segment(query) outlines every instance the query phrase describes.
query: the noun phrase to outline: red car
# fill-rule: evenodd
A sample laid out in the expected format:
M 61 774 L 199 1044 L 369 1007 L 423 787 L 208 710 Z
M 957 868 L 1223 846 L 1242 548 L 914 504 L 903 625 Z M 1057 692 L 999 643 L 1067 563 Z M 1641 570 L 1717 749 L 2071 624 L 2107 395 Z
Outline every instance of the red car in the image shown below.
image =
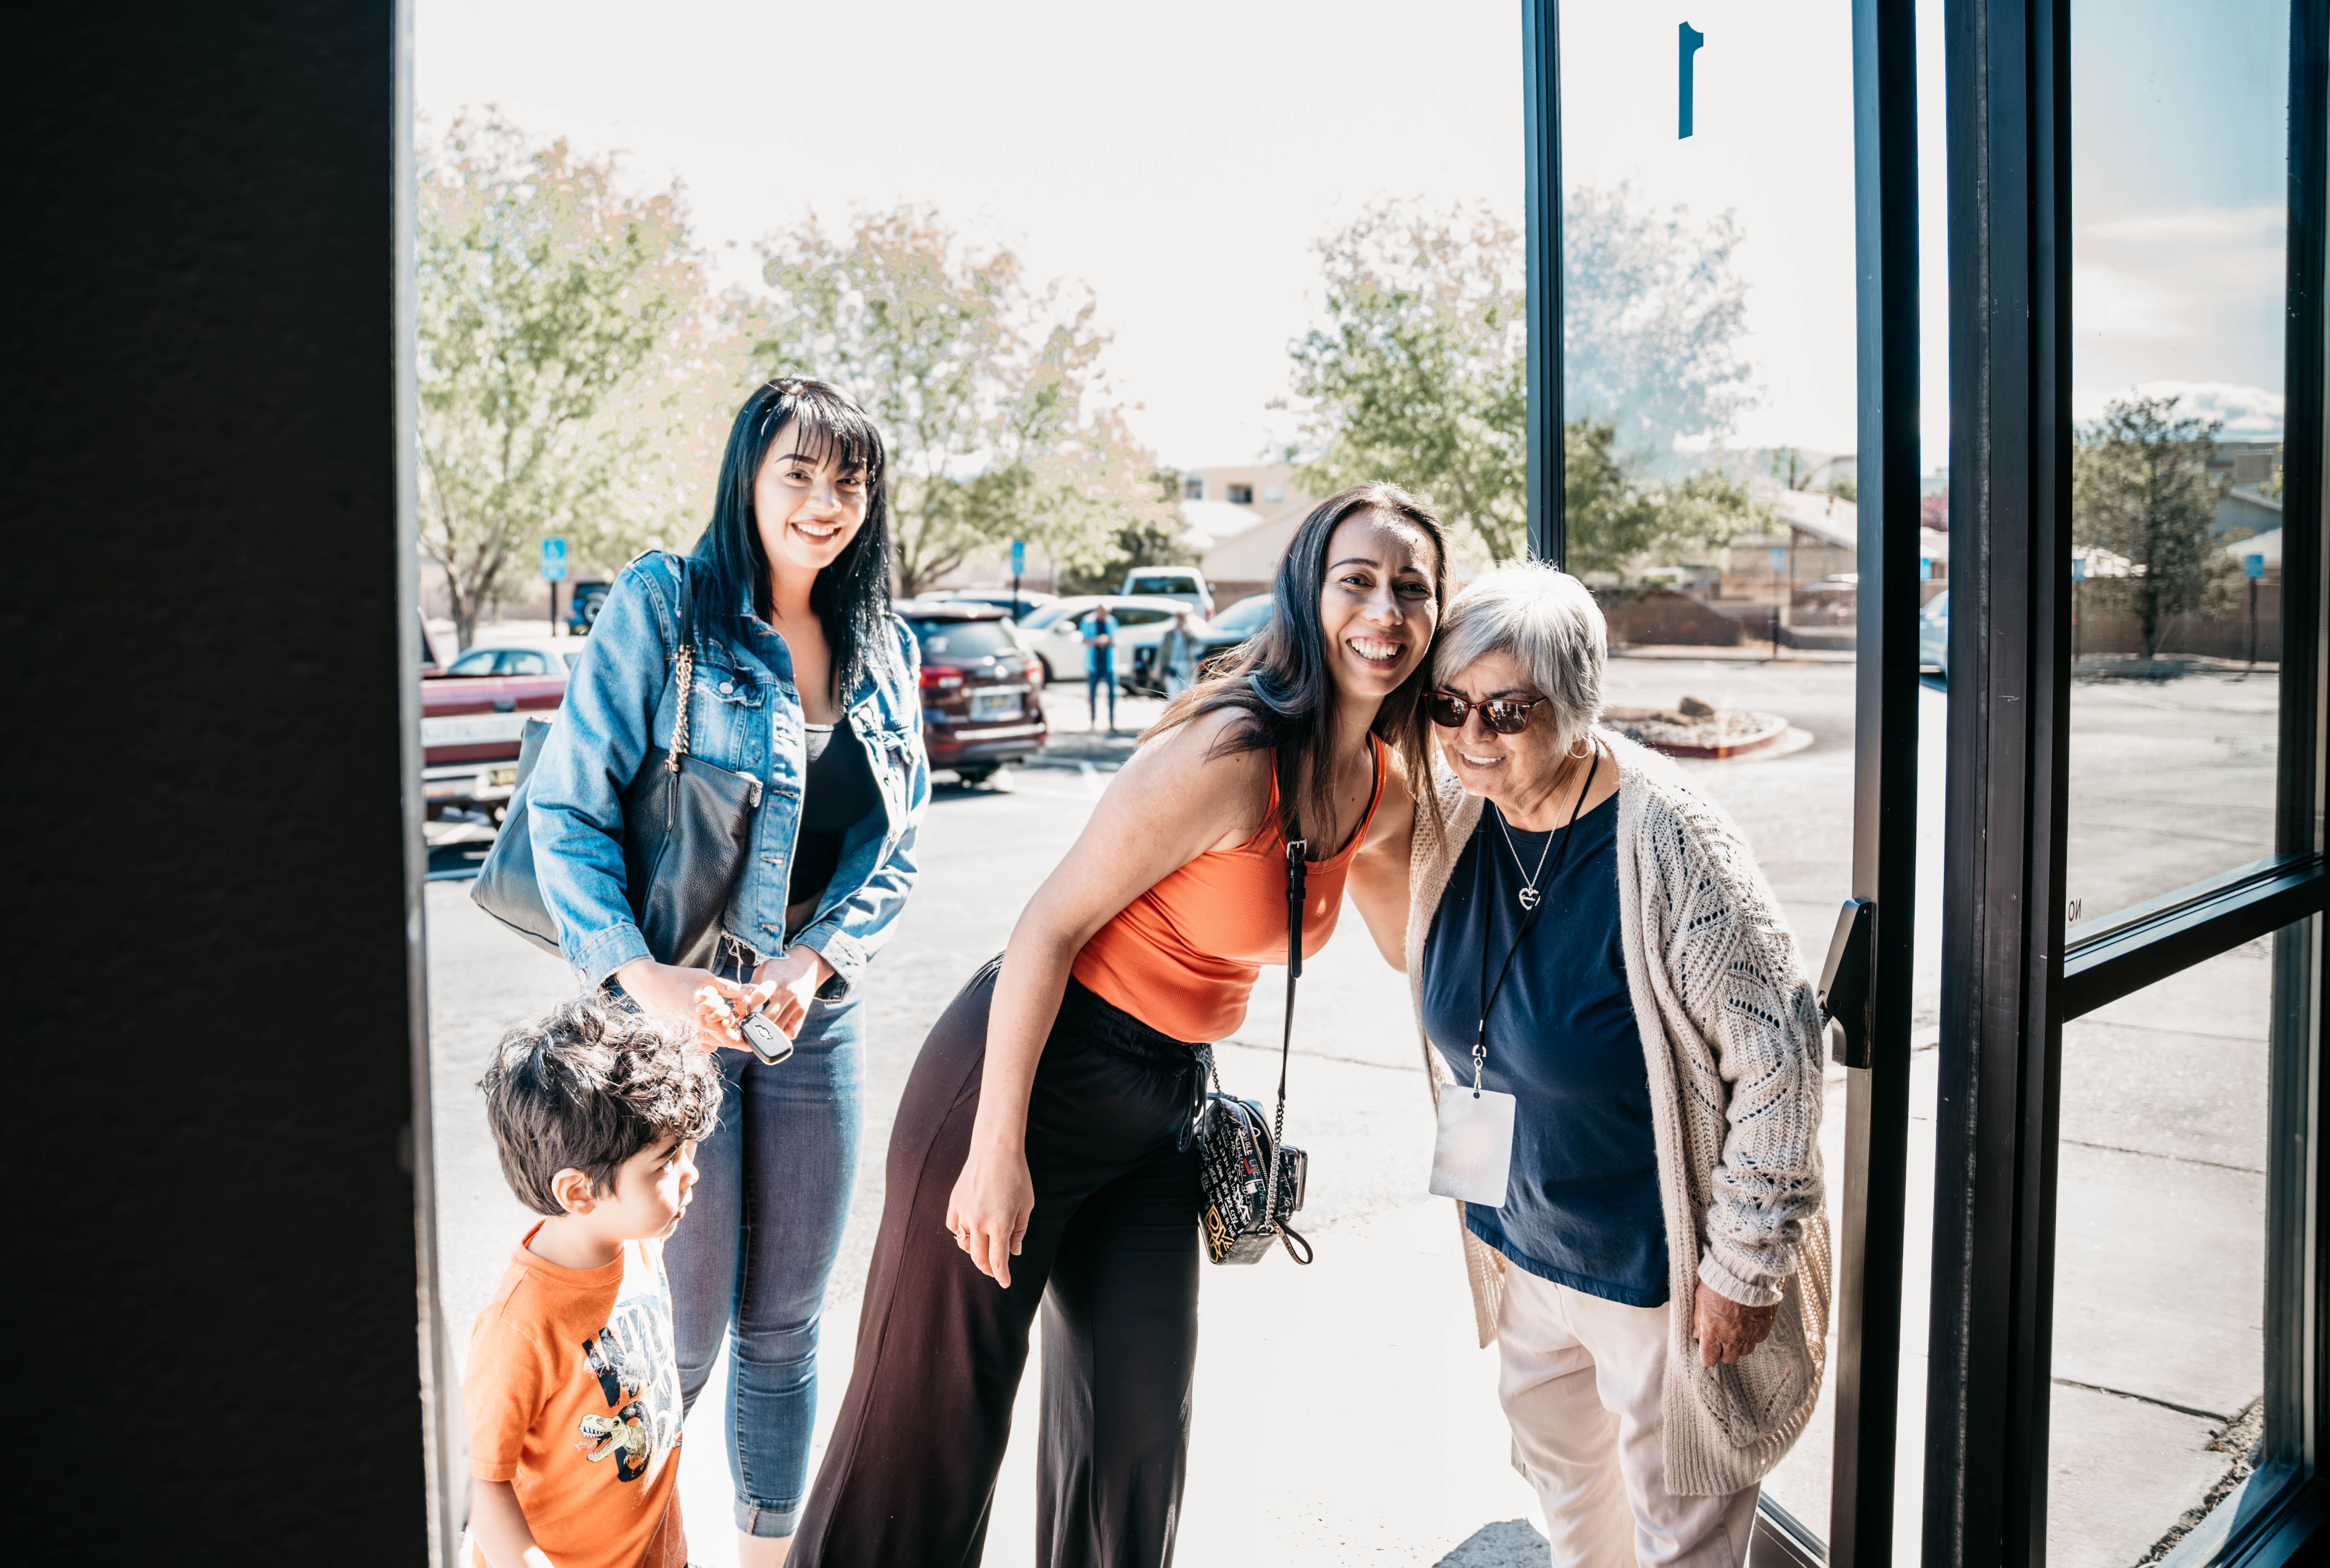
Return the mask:
M 488 646 L 469 649 L 441 670 L 424 670 L 421 686 L 424 794 L 429 820 L 438 821 L 450 813 L 479 812 L 494 817 L 514 790 L 522 727 L 529 717 L 549 718 L 561 705 L 572 661 L 586 644 L 575 639 L 572 651 L 554 642 Z
M 932 767 L 952 769 L 964 784 L 981 784 L 1005 764 L 1039 753 L 1046 744 L 1047 725 L 1037 695 L 1043 677 L 1041 665 L 1014 641 L 1003 609 L 974 601 L 908 600 L 895 605 L 918 637 L 922 656 L 921 693 L 924 739 Z

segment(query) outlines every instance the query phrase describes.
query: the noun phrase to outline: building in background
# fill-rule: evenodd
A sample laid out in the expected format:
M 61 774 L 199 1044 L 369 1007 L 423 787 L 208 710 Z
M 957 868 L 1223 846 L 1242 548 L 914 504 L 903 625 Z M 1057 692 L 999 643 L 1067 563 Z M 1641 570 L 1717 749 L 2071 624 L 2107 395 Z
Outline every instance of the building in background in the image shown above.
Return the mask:
M 1296 527 L 1321 499 L 1302 489 L 1296 466 L 1283 462 L 1186 470 L 1183 477 L 1184 541 L 1199 552 L 1199 565 L 1212 588 L 1217 606 L 1223 609 L 1241 598 L 1266 591 Z

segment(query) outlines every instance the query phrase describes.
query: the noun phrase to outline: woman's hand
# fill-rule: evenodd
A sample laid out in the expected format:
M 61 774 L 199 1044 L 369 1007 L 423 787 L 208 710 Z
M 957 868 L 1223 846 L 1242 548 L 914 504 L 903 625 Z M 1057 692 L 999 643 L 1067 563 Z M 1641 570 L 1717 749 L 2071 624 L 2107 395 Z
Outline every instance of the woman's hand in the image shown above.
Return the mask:
M 1769 1335 L 1776 1316 L 1777 1306 L 1750 1307 L 1732 1301 L 1701 1281 L 1695 1291 L 1693 1336 L 1700 1345 L 1702 1366 L 1736 1363 L 1750 1353 Z
M 781 957 L 765 961 L 755 969 L 751 1004 L 741 1011 L 748 1012 L 765 1002 L 764 1013 L 788 1039 L 796 1039 L 819 988 L 836 973 L 821 955 L 805 946 L 796 946 Z
M 1034 1203 L 1034 1192 L 1024 1147 L 1024 1134 L 1019 1140 L 1008 1142 L 974 1137 L 973 1147 L 952 1193 L 947 1215 L 947 1227 L 978 1268 L 1007 1289 L 1009 1285 L 1009 1259 L 1020 1253 Z
M 629 963 L 616 972 L 615 978 L 643 1012 L 652 1018 L 695 1025 L 697 1043 L 704 1049 L 746 1049 L 734 1022 L 762 1000 L 744 986 L 700 968 L 666 965 L 644 957 Z M 727 1009 L 725 1014 L 706 1006 L 700 995 L 708 987 Z

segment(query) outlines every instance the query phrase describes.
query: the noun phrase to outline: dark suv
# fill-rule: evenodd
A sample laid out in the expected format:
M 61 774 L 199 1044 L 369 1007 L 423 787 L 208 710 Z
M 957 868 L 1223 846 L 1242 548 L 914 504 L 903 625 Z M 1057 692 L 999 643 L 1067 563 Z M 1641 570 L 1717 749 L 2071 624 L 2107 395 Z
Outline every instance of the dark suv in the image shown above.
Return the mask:
M 922 657 L 921 690 L 924 738 L 932 767 L 952 769 L 965 785 L 982 783 L 1002 765 L 1042 751 L 1047 730 L 1037 690 L 1043 678 L 1013 638 L 1001 608 L 976 602 L 950 600 L 907 600 L 895 606 L 918 637 Z

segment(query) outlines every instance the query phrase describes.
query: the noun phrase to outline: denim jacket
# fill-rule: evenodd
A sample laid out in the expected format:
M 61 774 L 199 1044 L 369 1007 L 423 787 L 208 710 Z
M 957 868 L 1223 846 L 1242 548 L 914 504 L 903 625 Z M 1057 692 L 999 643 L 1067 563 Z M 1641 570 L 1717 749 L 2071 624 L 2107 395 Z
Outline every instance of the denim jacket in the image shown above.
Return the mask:
M 903 621 L 895 622 L 896 646 L 869 650 L 868 668 L 841 706 L 867 755 L 883 811 L 845 838 L 839 864 L 810 923 L 788 944 L 784 917 L 806 766 L 802 711 L 785 641 L 745 606 L 746 646 L 718 632 L 698 588 L 689 751 L 709 764 L 753 775 L 764 783 L 749 857 L 727 907 L 724 932 L 757 957 L 777 956 L 797 943 L 819 952 L 836 973 L 821 994 L 835 1001 L 849 994 L 899 913 L 915 875 L 915 832 L 931 792 L 919 711 L 919 644 Z M 680 561 L 667 552 L 639 556 L 617 579 L 593 626 L 526 786 L 536 877 L 560 932 L 564 956 L 594 986 L 631 960 L 650 955 L 625 898 L 621 798 L 651 746 L 669 747 L 677 715 L 677 629 Z

